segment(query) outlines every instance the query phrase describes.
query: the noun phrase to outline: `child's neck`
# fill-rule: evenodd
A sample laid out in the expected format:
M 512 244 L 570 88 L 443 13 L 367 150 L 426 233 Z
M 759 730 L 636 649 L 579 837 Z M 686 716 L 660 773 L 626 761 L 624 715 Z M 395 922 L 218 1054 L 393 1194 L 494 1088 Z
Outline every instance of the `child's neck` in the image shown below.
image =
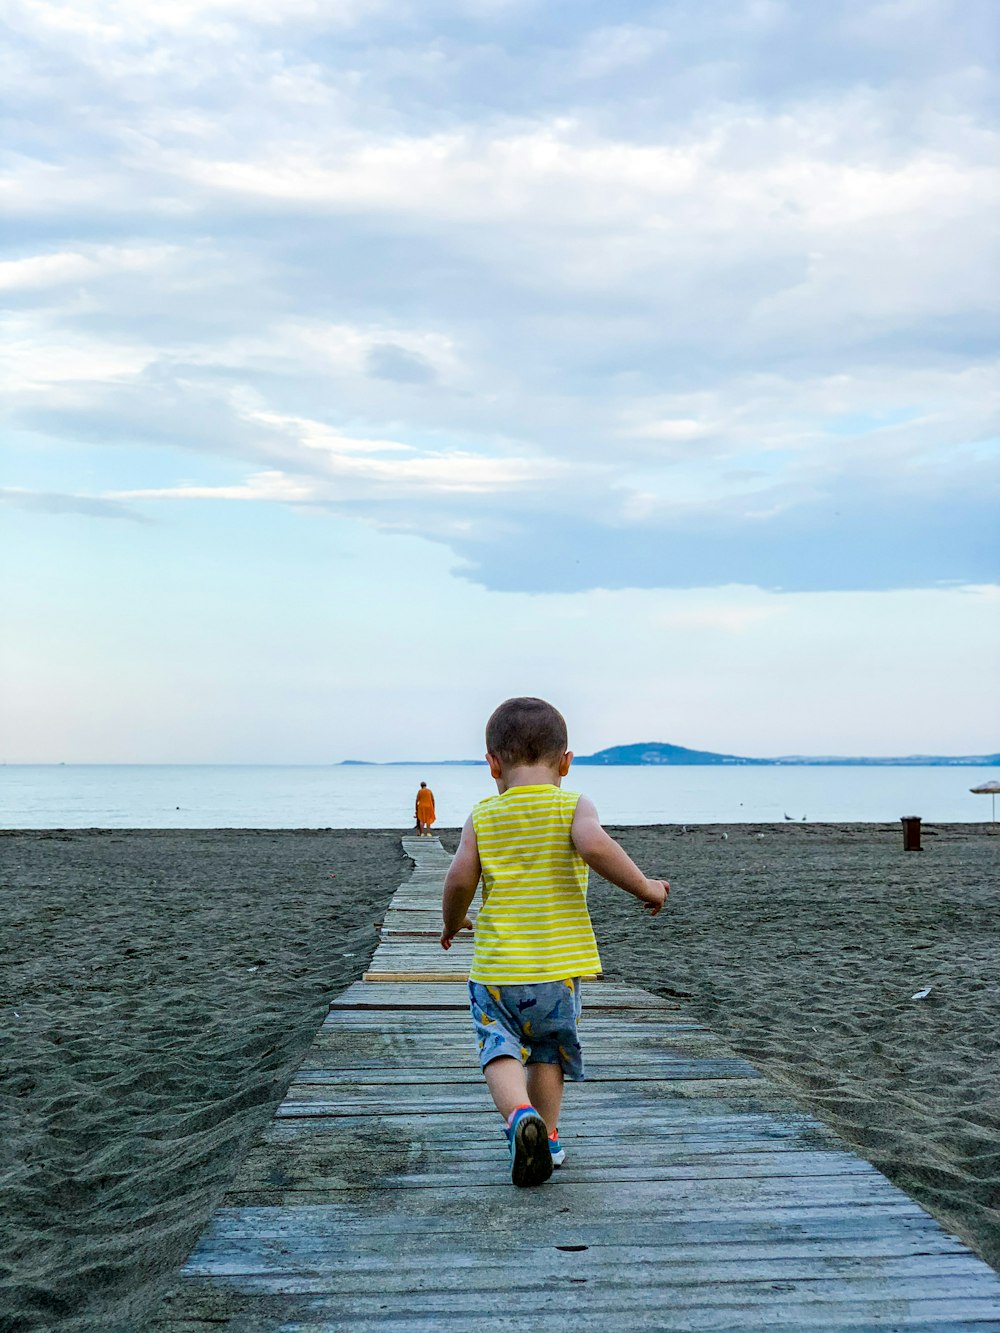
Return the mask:
M 548 784 L 561 786 L 561 778 L 558 769 L 546 764 L 517 766 L 504 770 L 499 778 L 495 779 L 500 794 L 511 788 L 517 787 Z

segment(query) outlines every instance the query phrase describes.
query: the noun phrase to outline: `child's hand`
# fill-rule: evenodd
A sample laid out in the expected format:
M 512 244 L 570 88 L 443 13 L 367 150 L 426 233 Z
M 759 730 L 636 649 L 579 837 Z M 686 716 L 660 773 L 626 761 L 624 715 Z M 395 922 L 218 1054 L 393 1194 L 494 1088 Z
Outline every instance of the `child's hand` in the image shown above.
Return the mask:
M 473 930 L 473 923 L 467 915 L 458 930 L 450 932 L 445 928 L 442 933 L 440 941 L 441 947 L 445 950 L 449 949 L 455 937 L 460 930 Z
M 669 882 L 652 879 L 646 879 L 647 894 L 643 894 L 644 910 L 651 915 L 657 915 L 665 905 L 670 889 Z

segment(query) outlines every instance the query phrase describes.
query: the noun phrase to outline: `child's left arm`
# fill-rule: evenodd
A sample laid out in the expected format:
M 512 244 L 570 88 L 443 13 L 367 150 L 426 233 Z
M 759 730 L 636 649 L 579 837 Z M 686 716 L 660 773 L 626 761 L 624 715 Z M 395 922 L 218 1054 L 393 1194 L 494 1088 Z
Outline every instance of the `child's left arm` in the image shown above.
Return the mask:
M 652 879 L 645 876 L 623 849 L 601 826 L 596 809 L 589 799 L 581 795 L 578 800 L 571 827 L 571 837 L 576 849 L 586 864 L 607 880 L 642 901 L 650 915 L 656 915 L 665 904 L 670 887 L 666 880 Z
M 443 929 L 440 942 L 443 949 L 449 949 L 454 938 L 461 929 L 473 929 L 473 924 L 467 914 L 479 883 L 482 871 L 471 815 L 463 828 L 460 844 L 445 878 L 442 906 L 443 920 Z

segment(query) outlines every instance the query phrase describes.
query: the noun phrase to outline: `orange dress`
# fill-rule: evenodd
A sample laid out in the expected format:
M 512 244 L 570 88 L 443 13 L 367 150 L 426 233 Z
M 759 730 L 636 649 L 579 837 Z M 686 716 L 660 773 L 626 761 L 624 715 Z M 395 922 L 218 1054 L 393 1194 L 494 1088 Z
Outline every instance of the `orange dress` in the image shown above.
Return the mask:
M 424 787 L 418 790 L 416 801 L 416 819 L 422 825 L 432 825 L 435 821 L 436 817 L 433 793 L 429 788 Z

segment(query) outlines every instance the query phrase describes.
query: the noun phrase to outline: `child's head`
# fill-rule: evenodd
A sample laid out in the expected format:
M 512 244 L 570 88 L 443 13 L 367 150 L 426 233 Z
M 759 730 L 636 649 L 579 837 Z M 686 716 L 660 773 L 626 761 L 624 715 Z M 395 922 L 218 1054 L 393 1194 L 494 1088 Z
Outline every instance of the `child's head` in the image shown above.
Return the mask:
M 504 769 L 542 765 L 564 775 L 563 762 L 567 757 L 568 736 L 565 720 L 556 708 L 541 699 L 530 697 L 517 697 L 505 701 L 493 712 L 486 725 L 486 746 L 489 755 L 497 760 Z

